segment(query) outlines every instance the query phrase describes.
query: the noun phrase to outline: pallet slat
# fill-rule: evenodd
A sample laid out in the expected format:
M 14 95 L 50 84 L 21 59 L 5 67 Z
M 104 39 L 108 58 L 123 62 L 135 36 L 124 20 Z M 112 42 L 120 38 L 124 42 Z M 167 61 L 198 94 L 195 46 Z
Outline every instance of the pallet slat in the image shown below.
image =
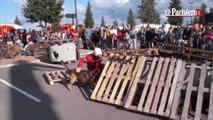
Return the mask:
M 194 77 L 195 69 L 195 65 L 193 62 L 190 70 L 190 73 L 187 86 L 186 95 L 185 94 L 186 97 L 184 101 L 184 104 L 182 113 L 181 120 L 187 120 L 188 118 L 188 113 L 190 102 L 192 89 Z
M 164 81 L 165 83 L 166 74 L 170 60 L 170 58 L 166 58 L 164 63 L 160 78 L 159 83 L 157 88 L 156 93 L 153 104 L 151 111 L 151 113 L 156 114 L 157 110 L 156 112 L 157 107 L 160 97 L 160 95 L 162 91 L 163 85 L 165 84 Z
M 127 68 L 127 63 L 129 62 L 125 61 L 125 63 L 123 64 L 120 72 L 117 80 L 111 95 L 109 101 L 109 103 L 114 103 L 115 101 L 115 96 L 117 92 L 119 86 L 122 80 L 122 76 L 123 76 Z M 127 60 L 130 59 L 130 56 L 127 56 L 126 59 Z M 134 62 L 135 60 L 136 59 L 132 59 L 131 62 Z
M 124 107 L 128 109 L 130 108 L 134 98 L 136 92 L 137 86 L 138 83 L 140 79 L 145 65 L 146 59 L 147 58 L 143 56 L 138 59 L 141 60 L 142 58 L 141 66 L 138 70 L 137 74 L 136 75 L 136 76 L 133 81 L 132 86 L 128 95 L 127 100 L 126 98 L 126 102 L 124 106 Z
M 147 97 L 146 103 L 144 108 L 144 112 L 150 112 L 150 108 L 153 101 L 153 98 L 156 91 L 156 87 L 159 81 L 161 71 L 164 59 L 165 58 L 160 58 L 158 64 L 157 63 L 157 68 L 155 73 L 154 78 L 152 82 L 150 90 L 148 94 L 148 99 Z
M 167 96 L 169 92 L 170 87 L 173 75 L 174 67 L 175 67 L 176 59 L 173 58 L 171 61 L 168 73 L 166 80 L 166 82 L 164 86 L 164 90 L 163 90 L 161 102 L 159 107 L 158 112 L 157 114 L 160 115 L 164 115 L 164 109 L 166 104 Z
M 178 77 L 178 81 L 175 93 L 174 98 L 172 105 L 170 118 L 176 119 L 177 118 L 177 114 L 178 106 L 180 101 L 181 89 L 182 88 L 184 79 L 186 72 L 185 68 L 186 62 L 183 62 L 182 65 L 179 78 Z
M 186 67 L 181 65 L 183 64 L 182 60 L 179 60 L 178 59 L 176 68 L 174 78 L 172 82 L 172 85 L 170 91 L 169 99 L 167 105 L 167 110 L 166 108 L 165 116 L 169 116 L 171 111 L 171 108 L 174 96 L 177 84 L 178 78 L 180 74 L 181 70 L 181 67 Z
M 100 76 L 96 86 L 93 92 L 92 93 L 91 97 L 89 98 L 94 99 L 96 99 L 96 96 L 100 87 L 100 85 L 101 85 L 103 81 L 101 80 L 105 77 L 104 76 L 108 69 L 108 67 L 113 59 L 114 55 L 112 53 L 109 57 L 109 59 L 106 63 L 104 68 Z
M 144 89 L 143 89 L 141 97 L 137 108 L 138 111 L 142 111 L 144 109 L 142 108 L 145 101 L 145 98 L 147 94 L 150 83 L 152 78 L 155 66 L 158 59 L 159 58 L 155 57 L 152 63 L 150 71 L 146 81 Z
M 213 114 L 212 116 L 213 110 L 213 63 L 212 61 L 212 65 L 211 76 L 211 81 L 210 85 L 211 83 L 210 88 L 210 94 L 209 97 L 210 95 L 209 100 L 210 98 L 209 102 L 210 100 L 209 107 L 208 116 L 208 120 L 213 120 Z
M 105 92 L 104 93 L 102 101 L 104 102 L 108 102 L 109 98 L 108 98 L 112 87 L 115 80 L 118 76 L 120 65 L 121 67 L 121 62 L 118 62 L 116 65 L 115 70 L 113 72 L 114 76 L 113 74 L 110 79 L 107 87 Z
M 132 68 L 134 68 L 134 64 L 132 63 L 136 62 L 135 59 L 132 61 L 131 60 L 131 64 L 128 71 L 126 75 L 127 77 L 126 76 L 123 82 L 120 90 L 119 93 L 115 102 L 116 103 L 114 104 L 121 105 L 121 100 L 127 85 L 128 81 L 131 80 L 131 76 L 133 79 L 134 77 L 136 73 L 137 72 L 132 72 L 135 71 L 137 71 L 141 63 L 141 61 L 137 61 L 137 63 L 135 67 L 135 70 Z
M 203 100 L 204 89 L 204 85 L 206 77 L 206 66 L 207 68 L 206 64 L 203 64 L 201 70 L 201 75 L 199 83 L 199 88 L 198 93 L 196 106 L 195 119 L 193 120 L 200 120 L 201 118 L 201 114 L 202 110 L 201 112 L 202 108 Z
M 104 79 L 101 80 L 103 81 L 100 87 L 100 89 L 96 97 L 97 100 L 101 101 L 103 96 L 104 90 L 105 92 L 105 87 L 106 87 L 108 83 L 112 73 L 116 64 L 116 60 L 118 59 L 115 59 L 111 64 L 109 67 L 109 68 L 106 74 Z M 123 59 L 123 56 L 122 56 L 120 57 L 119 58 L 119 59 Z

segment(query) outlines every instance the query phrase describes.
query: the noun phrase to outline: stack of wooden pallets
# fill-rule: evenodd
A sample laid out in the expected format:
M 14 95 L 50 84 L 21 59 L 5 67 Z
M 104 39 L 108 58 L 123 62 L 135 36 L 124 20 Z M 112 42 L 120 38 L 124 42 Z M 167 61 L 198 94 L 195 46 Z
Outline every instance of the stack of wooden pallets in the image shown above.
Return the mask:
M 174 119 L 179 119 L 186 120 L 191 118 L 197 120 L 205 117 L 209 120 L 213 120 L 213 116 L 207 113 L 213 112 L 213 70 L 207 64 L 203 64 L 199 66 L 193 63 L 188 64 L 184 61 L 179 59 L 171 58 L 155 57 L 153 58 L 141 56 L 136 57 L 134 56 L 121 56 L 115 55 L 110 58 L 107 62 L 104 69 L 92 94 L 91 99 L 111 104 L 123 106 L 126 109 L 158 115 L 168 117 Z M 202 116 L 206 111 L 206 115 Z
M 209 60 L 213 60 L 213 53 L 212 51 L 197 49 L 188 47 L 184 47 L 170 44 L 158 43 L 156 44 L 158 45 L 156 45 L 159 50 L 160 53 L 164 53 L 169 54 L 173 56 L 177 55 L 181 55 L 181 57 L 185 57 L 184 56 L 188 58 L 197 58 Z

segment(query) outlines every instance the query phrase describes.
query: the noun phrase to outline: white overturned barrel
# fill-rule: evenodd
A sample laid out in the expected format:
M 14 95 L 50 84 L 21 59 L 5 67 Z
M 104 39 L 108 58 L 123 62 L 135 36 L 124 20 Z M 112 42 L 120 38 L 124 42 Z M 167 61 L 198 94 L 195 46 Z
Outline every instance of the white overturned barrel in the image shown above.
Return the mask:
M 73 61 L 77 59 L 76 54 L 76 46 L 75 44 L 71 42 L 72 43 L 64 43 L 60 45 L 59 44 L 51 45 L 49 48 L 49 60 L 52 62 L 60 62 L 61 60 L 66 61 Z

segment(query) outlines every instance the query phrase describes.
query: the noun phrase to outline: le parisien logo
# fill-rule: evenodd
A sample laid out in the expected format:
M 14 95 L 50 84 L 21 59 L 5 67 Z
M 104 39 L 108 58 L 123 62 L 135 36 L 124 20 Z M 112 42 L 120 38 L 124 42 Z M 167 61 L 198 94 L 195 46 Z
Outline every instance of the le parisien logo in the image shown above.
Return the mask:
M 165 16 L 170 17 L 198 17 L 203 16 L 204 10 L 201 8 L 197 8 L 193 10 L 189 9 L 182 9 L 178 10 L 174 8 L 170 9 L 172 10 L 169 9 L 165 10 Z

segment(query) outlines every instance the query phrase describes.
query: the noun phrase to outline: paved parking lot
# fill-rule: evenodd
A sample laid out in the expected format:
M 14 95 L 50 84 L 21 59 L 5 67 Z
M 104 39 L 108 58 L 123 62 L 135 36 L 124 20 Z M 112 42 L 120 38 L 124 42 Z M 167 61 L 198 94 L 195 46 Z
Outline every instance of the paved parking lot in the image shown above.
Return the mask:
M 37 62 L 33 63 L 23 64 L 19 65 L 0 69 L 0 116 L 1 120 L 159 120 L 160 118 L 144 115 L 140 113 L 130 112 L 118 107 L 105 104 L 90 100 L 88 96 L 90 96 L 91 92 L 88 88 L 82 87 L 74 86 L 72 91 L 67 90 L 65 86 L 61 84 L 57 83 L 51 86 L 46 83 L 42 75 L 45 71 L 49 71 L 63 69 L 60 65 L 53 66 Z M 76 63 L 72 63 L 69 65 L 72 69 L 76 67 Z

